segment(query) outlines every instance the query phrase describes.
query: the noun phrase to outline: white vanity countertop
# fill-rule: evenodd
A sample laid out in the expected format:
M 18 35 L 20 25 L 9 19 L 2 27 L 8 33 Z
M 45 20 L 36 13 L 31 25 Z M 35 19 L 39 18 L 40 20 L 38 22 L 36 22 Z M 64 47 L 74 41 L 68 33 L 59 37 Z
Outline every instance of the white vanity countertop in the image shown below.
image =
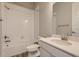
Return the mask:
M 60 45 L 55 42 L 51 41 L 55 39 L 61 40 L 59 39 L 61 38 L 50 37 L 48 38 L 41 38 L 40 40 L 44 42 L 48 43 L 48 44 L 58 48 L 64 51 L 74 55 L 75 56 L 79 56 L 79 42 L 74 41 L 70 41 L 72 42 L 72 45 L 68 46 L 64 46 Z

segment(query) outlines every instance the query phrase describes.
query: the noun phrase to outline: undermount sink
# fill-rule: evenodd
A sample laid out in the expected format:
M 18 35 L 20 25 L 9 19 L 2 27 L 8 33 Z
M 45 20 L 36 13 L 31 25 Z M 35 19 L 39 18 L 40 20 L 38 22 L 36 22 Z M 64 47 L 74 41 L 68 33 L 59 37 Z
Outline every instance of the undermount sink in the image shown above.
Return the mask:
M 64 40 L 51 40 L 57 44 L 65 46 L 69 46 L 73 44 L 69 42 Z

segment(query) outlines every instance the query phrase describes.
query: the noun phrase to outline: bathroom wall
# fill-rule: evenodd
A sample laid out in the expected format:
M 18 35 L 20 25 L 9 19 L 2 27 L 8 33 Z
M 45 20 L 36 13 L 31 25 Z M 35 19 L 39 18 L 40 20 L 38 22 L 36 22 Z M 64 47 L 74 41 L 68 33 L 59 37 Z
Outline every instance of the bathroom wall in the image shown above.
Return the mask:
M 39 35 L 42 36 L 48 36 L 52 35 L 52 17 L 53 11 L 52 13 L 53 8 L 52 4 L 53 5 L 52 3 L 42 2 L 43 3 L 39 3 Z
M 0 57 L 1 55 L 1 47 L 2 49 L 1 43 L 2 31 L 2 22 L 0 20 Z M 0 19 L 2 19 L 1 14 L 1 2 L 0 5 Z
M 63 33 L 66 34 L 71 35 L 72 27 L 72 3 L 70 2 L 56 2 L 58 3 L 54 4 L 54 11 L 56 14 L 56 26 L 57 24 L 56 29 L 56 34 L 64 35 L 63 34 Z
M 34 6 L 35 6 L 34 17 L 34 38 L 37 43 L 39 36 L 39 8 L 38 4 L 35 3 Z
M 73 3 L 72 4 L 72 32 L 75 32 L 71 34 L 74 36 L 79 36 L 79 2 L 75 2 Z

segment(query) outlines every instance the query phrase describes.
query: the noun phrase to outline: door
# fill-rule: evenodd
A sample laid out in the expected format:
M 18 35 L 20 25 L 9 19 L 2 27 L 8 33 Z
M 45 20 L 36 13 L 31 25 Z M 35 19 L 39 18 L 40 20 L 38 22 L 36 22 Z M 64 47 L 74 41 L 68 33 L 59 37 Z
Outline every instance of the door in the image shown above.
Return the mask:
M 33 37 L 34 37 L 33 33 L 34 35 L 33 31 L 34 33 L 33 29 L 34 25 L 33 27 L 33 11 L 32 10 L 28 10 L 26 9 L 13 4 L 7 3 L 6 2 L 4 6 L 3 4 L 2 13 L 2 19 L 3 17 L 2 26 L 2 38 L 3 36 L 2 41 L 2 56 L 11 56 L 19 54 L 26 51 L 26 48 L 24 48 L 28 45 L 32 44 L 33 42 Z
M 40 49 L 40 57 L 51 57 L 51 56 L 48 52 L 41 48 Z
M 72 6 L 72 35 L 75 36 L 79 36 L 79 3 L 73 3 Z

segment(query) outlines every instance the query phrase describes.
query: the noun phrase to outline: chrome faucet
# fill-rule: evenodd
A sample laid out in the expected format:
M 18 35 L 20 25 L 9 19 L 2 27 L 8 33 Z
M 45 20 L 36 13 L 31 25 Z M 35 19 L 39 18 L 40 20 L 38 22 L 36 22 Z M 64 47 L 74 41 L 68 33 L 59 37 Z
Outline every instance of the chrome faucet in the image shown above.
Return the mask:
M 65 36 L 61 36 L 61 40 L 69 41 L 68 40 L 68 35 L 63 35 Z
M 62 37 L 61 40 L 69 41 L 68 40 L 68 38 L 66 37 Z

